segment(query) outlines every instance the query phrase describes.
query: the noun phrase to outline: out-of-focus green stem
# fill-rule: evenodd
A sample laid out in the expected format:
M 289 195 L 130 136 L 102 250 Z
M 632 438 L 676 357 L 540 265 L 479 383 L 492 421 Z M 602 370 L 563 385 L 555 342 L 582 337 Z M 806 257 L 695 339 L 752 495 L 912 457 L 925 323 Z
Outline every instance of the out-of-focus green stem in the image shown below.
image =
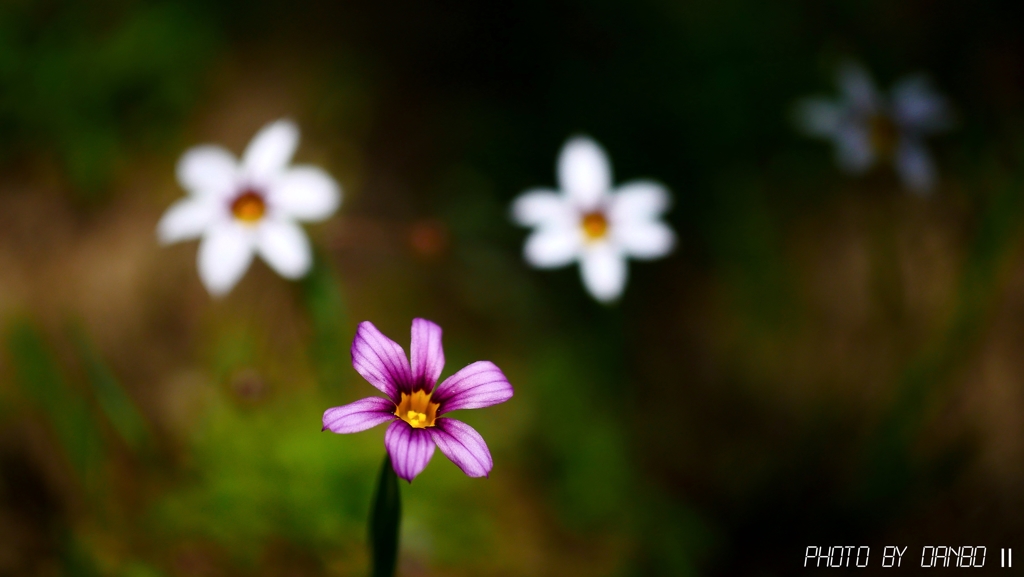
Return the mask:
M 958 292 L 956 308 L 947 329 L 910 364 L 898 384 L 893 405 L 883 417 L 868 447 L 868 475 L 863 484 L 864 499 L 883 504 L 880 510 L 905 500 L 905 495 L 913 490 L 912 448 L 935 407 L 946 399 L 956 371 L 970 358 L 986 328 L 1006 281 L 1005 271 L 1014 256 L 1021 239 L 1020 217 L 1024 210 L 1018 179 L 1008 179 L 1001 187 L 981 216 L 976 239 L 966 261 Z
M 348 315 L 338 276 L 323 251 L 316 251 L 313 268 L 303 280 L 301 285 L 304 304 L 307 309 L 313 331 L 313 338 L 311 344 L 311 354 L 318 379 L 323 387 L 334 390 L 340 387 L 345 378 L 346 364 L 342 359 L 346 359 L 347 355 L 338 353 L 346 350 L 351 338 L 348 328 Z

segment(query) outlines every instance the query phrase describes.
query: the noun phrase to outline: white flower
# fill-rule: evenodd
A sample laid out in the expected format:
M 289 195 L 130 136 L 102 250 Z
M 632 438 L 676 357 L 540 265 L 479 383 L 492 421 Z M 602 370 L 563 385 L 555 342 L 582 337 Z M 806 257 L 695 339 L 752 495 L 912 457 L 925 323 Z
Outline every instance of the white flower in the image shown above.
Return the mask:
M 340 205 L 341 193 L 338 184 L 323 169 L 304 165 L 288 166 L 299 140 L 299 130 L 291 121 L 279 120 L 263 127 L 252 139 L 239 162 L 223 147 L 203 144 L 186 151 L 177 163 L 177 179 L 188 195 L 169 208 L 158 223 L 157 232 L 160 243 L 167 244 L 201 237 L 197 260 L 201 280 L 213 296 L 226 294 L 243 275 L 257 252 L 280 276 L 291 279 L 299 278 L 309 271 L 312 259 L 309 242 L 303 230 L 295 221 L 319 221 L 328 218 Z
M 809 135 L 834 140 L 839 167 L 850 173 L 863 173 L 880 160 L 892 163 L 906 187 L 918 194 L 926 194 L 933 188 L 936 178 L 936 170 L 924 143 L 925 136 L 950 128 L 951 118 L 946 99 L 934 92 L 924 76 L 909 77 L 894 85 L 889 98 L 879 94 L 867 72 L 860 65 L 849 63 L 840 69 L 838 77 L 841 95 L 838 101 L 816 98 L 802 100 L 797 106 L 797 120 L 800 128 Z
M 527 190 L 513 202 L 513 219 L 522 225 L 536 227 L 525 243 L 524 255 L 527 262 L 536 268 L 556 268 L 579 260 L 583 283 L 595 299 L 605 303 L 621 296 L 627 277 L 626 257 L 646 260 L 659 258 L 670 252 L 675 242 L 674 232 L 658 218 L 669 207 L 670 195 L 662 185 L 651 181 L 632 181 L 612 190 L 611 166 L 603 149 L 593 140 L 583 137 L 569 139 L 560 153 L 557 168 L 560 191 L 543 189 Z

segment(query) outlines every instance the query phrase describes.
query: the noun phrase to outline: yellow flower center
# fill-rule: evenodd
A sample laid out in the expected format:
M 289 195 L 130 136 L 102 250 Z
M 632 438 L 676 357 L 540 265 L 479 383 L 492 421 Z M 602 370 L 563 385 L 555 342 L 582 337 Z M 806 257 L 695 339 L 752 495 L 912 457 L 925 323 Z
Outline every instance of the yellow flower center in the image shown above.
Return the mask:
M 231 202 L 231 210 L 235 218 L 245 223 L 250 224 L 257 222 L 264 216 L 266 209 L 266 205 L 262 195 L 252 189 L 246 189 Z
M 602 239 L 607 233 L 609 225 L 607 219 L 602 211 L 593 211 L 583 215 L 581 222 L 581 226 L 588 241 L 594 241 Z
M 415 428 L 424 428 L 434 426 L 439 403 L 431 401 L 431 394 L 420 390 L 409 394 L 402 391 L 400 402 L 394 414 Z
M 883 114 L 875 114 L 869 120 L 869 136 L 871 144 L 878 156 L 884 158 L 892 158 L 895 154 L 898 143 L 899 135 L 899 129 L 895 122 L 887 115 Z

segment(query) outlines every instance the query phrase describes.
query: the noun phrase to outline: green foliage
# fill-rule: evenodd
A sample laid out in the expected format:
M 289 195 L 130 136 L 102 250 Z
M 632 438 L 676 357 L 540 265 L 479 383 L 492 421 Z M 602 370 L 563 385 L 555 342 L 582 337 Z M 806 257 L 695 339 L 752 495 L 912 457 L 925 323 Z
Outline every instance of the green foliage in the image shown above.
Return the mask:
M 7 166 L 27 153 L 52 153 L 83 198 L 94 198 L 108 184 L 114 170 L 134 146 L 164 141 L 196 101 L 204 74 L 215 53 L 217 34 L 198 4 L 153 2 L 125 12 L 114 2 L 71 2 L 53 13 L 42 3 L 4 3 L 0 8 L 0 140 L 0 162 Z
M 85 369 L 86 379 L 91 388 L 98 405 L 123 441 L 135 452 L 139 454 L 149 451 L 153 447 L 149 427 L 142 416 L 113 373 L 94 348 L 83 328 L 77 325 L 73 331 L 74 342 Z
M 350 367 L 350 356 L 344 353 L 349 349 L 352 334 L 349 328 L 350 322 L 337 273 L 324 254 L 317 254 L 312 269 L 302 281 L 301 287 L 303 300 L 313 331 L 310 347 L 310 352 L 320 385 L 331 391 L 339 391 L 345 379 L 345 375 Z
M 906 369 L 895 391 L 895 399 L 880 425 L 868 449 L 864 483 L 860 487 L 860 499 L 884 503 L 878 509 L 896 512 L 913 504 L 912 496 L 933 483 L 933 476 L 951 456 L 948 451 L 925 459 L 915 455 L 914 447 L 923 429 L 938 407 L 947 401 L 953 377 L 979 346 L 978 340 L 1005 283 L 1005 271 L 1021 236 L 1021 224 L 1024 208 L 1020 179 L 997 173 L 995 180 L 996 189 L 981 215 L 979 227 L 960 280 L 955 309 L 945 331 L 937 336 Z
M 120 571 L 117 577 L 162 577 L 163 573 L 151 566 L 140 562 L 133 562 L 125 565 Z
M 548 343 L 538 350 L 529 380 L 538 400 L 545 435 L 540 440 L 552 461 L 551 474 L 552 502 L 561 510 L 565 521 L 581 529 L 624 521 L 629 517 L 631 498 L 632 467 L 618 414 L 601 393 L 622 384 L 610 380 L 610 376 L 591 370 L 596 368 L 588 352 L 553 343 Z
M 104 464 L 104 448 L 101 435 L 86 397 L 70 386 L 63 375 L 59 363 L 39 332 L 28 321 L 18 321 L 11 329 L 8 336 L 8 349 L 14 370 L 15 380 L 23 394 L 28 398 L 43 412 L 56 435 L 57 442 L 79 477 L 78 481 L 87 489 L 95 489 Z
M 69 533 L 63 536 L 64 545 L 61 557 L 63 574 L 73 577 L 100 577 L 101 574 L 96 565 L 95 561 L 92 557 L 92 552 L 86 547 L 72 534 Z
M 155 530 L 174 536 L 202 536 L 220 543 L 242 559 L 256 560 L 264 543 L 278 535 L 323 551 L 341 542 L 362 542 L 371 491 L 372 474 L 382 449 L 379 435 L 340 436 L 320 431 L 320 416 L 330 401 L 320 397 L 301 396 L 249 410 L 241 410 L 219 395 L 208 408 L 202 425 L 194 434 L 189 481 L 162 497 L 154 508 Z

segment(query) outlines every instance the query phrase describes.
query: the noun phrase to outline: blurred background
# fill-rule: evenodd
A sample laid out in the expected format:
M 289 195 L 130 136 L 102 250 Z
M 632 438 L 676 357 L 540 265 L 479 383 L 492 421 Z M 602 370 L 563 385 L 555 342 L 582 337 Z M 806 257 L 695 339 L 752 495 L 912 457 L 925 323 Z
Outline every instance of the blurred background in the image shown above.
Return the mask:
M 400 576 L 786 575 L 799 573 L 807 545 L 942 545 L 988 545 L 990 559 L 1024 535 L 1024 171 L 1024 44 L 1011 2 L 754 0 L 519 1 L 393 0 L 335 2 L 79 0 L 4 0 L 0 13 L 0 575 L 81 576 L 366 575 L 366 518 L 382 454 L 383 427 L 355 435 L 320 433 L 322 411 L 375 393 L 352 369 L 348 351 L 357 322 L 368 319 L 405 347 L 414 315 L 444 326 L 448 374 L 477 359 L 494 360 L 517 388 L 510 403 L 460 415 L 486 437 L 496 462 L 490 479 L 469 479 L 439 453 L 412 485 L 404 485 Z M 282 116 L 296 120 L 304 131 L 296 159 L 327 168 L 344 187 L 343 207 L 332 220 L 308 228 L 318 253 L 312 274 L 292 284 L 257 262 L 227 298 L 210 299 L 195 273 L 196 242 L 158 247 L 155 222 L 182 191 L 173 177 L 176 160 L 190 146 L 211 141 L 239 153 L 259 127 Z M 678 248 L 667 260 L 632 264 L 626 296 L 615 307 L 598 306 L 583 290 L 577 269 L 533 271 L 520 258 L 525 231 L 510 224 L 508 203 L 525 188 L 555 184 L 555 157 L 566 138 L 581 132 L 600 140 L 611 156 L 617 181 L 656 177 L 673 191 Z M 888 165 L 856 178 L 836 169 L 830 144 L 801 137 L 792 127 L 792 104 L 810 94 L 836 95 L 835 67 L 850 57 L 864 63 L 884 89 L 908 73 L 926 72 L 956 108 L 957 130 L 928 141 L 941 176 L 930 198 L 909 195 Z

